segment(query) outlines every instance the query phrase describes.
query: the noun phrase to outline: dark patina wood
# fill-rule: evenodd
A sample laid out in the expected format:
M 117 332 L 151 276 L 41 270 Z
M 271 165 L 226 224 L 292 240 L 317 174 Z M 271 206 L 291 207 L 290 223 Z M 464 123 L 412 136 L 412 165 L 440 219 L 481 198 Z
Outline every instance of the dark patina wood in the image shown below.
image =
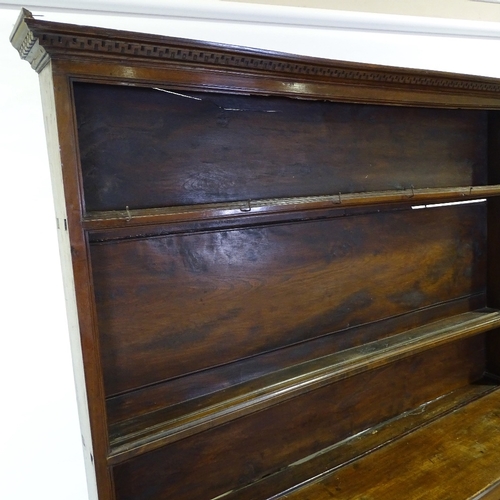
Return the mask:
M 38 21 L 23 9 L 10 41 L 40 75 L 67 297 L 91 500 L 235 499 L 307 498 L 436 498 L 493 499 L 498 491 L 500 450 L 495 432 L 500 374 L 500 230 L 500 81 L 493 79 L 322 60 L 210 43 Z M 479 459 L 482 450 L 489 455 L 481 472 L 467 482 L 476 469 L 465 463 Z M 412 491 L 404 486 L 413 476 L 420 479 Z M 429 443 L 439 441 L 439 461 Z M 441 202 L 468 202 L 440 207 Z

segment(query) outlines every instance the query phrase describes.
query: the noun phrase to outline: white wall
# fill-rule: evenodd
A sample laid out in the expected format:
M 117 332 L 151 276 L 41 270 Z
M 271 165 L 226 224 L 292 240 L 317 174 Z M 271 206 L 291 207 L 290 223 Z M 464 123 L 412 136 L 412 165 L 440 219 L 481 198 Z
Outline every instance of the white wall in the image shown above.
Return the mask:
M 86 500 L 86 490 L 67 335 L 57 245 L 37 76 L 8 43 L 8 37 L 18 14 L 18 10 L 0 9 L 0 162 L 3 178 L 0 188 L 2 290 L 0 359 L 2 454 L 0 469 L 0 498 L 8 500 Z M 393 30 L 385 33 L 381 17 L 371 17 L 375 32 L 345 23 L 343 29 L 333 26 L 308 28 L 298 23 L 259 23 L 202 21 L 164 18 L 92 16 L 54 13 L 46 14 L 48 19 L 225 42 L 330 58 L 479 74 L 500 77 L 500 64 L 493 64 L 500 51 L 497 25 L 487 26 L 489 35 L 483 37 L 476 24 L 474 36 L 444 35 L 406 34 Z
M 28 64 L 20 62 L 17 52 L 8 44 L 8 36 L 18 12 L 0 10 L 0 165 L 3 180 L 0 184 L 1 244 L 0 370 L 0 422 L 2 437 L 0 476 L 0 498 L 8 500 L 49 499 L 82 500 L 86 498 L 81 447 L 77 417 L 58 257 L 57 240 L 43 133 L 43 125 L 37 77 Z

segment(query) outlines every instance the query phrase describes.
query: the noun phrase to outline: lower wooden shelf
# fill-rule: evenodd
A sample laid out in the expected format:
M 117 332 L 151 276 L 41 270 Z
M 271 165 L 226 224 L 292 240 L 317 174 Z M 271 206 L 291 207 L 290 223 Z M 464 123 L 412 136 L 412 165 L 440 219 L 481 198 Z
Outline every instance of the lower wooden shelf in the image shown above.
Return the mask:
M 444 408 L 457 394 L 451 395 L 441 401 L 420 407 L 423 426 L 384 446 L 314 478 L 297 487 L 272 497 L 291 500 L 324 500 L 329 499 L 350 500 L 354 499 L 375 500 L 407 499 L 412 500 L 497 500 L 500 496 L 500 388 L 433 420 L 432 414 Z M 372 436 L 363 435 L 340 446 L 339 450 L 347 451 L 361 445 L 363 441 L 381 439 L 372 437 L 379 432 L 390 434 L 396 428 L 412 422 L 417 410 L 372 430 Z M 478 385 L 468 389 L 470 397 L 475 392 L 480 393 L 482 387 Z
M 279 371 L 275 373 L 204 398 L 194 400 L 119 423 L 110 429 L 111 451 L 108 462 L 113 465 L 231 421 L 271 407 L 309 392 L 359 374 L 379 368 L 428 350 L 500 327 L 500 311 L 486 309 L 461 314 L 401 333 L 394 336 L 353 348 Z

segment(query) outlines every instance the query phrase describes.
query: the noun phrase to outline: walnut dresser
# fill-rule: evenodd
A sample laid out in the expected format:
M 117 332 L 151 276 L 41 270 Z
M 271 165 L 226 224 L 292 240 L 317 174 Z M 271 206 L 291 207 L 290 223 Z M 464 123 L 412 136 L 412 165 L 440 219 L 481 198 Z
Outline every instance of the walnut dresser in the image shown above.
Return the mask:
M 500 499 L 500 80 L 339 62 L 181 39 L 38 21 L 23 9 L 10 41 L 40 75 L 85 451 L 92 494 L 100 500 L 421 499 Z

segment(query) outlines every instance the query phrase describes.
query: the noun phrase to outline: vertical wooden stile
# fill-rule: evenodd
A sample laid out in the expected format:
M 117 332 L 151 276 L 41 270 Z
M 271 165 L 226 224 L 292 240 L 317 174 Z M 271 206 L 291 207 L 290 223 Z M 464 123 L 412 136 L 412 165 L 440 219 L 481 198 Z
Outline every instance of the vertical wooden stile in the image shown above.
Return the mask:
M 78 407 L 84 452 L 84 460 L 87 473 L 87 484 L 90 500 L 110 500 L 114 498 L 106 459 L 108 445 L 104 396 L 100 374 L 100 364 L 95 324 L 94 305 L 88 255 L 87 237 L 81 226 L 82 215 L 78 169 L 78 163 L 74 112 L 70 79 L 63 73 L 59 73 L 53 62 L 49 62 L 39 74 L 55 209 L 59 223 L 58 236 L 66 303 Z

